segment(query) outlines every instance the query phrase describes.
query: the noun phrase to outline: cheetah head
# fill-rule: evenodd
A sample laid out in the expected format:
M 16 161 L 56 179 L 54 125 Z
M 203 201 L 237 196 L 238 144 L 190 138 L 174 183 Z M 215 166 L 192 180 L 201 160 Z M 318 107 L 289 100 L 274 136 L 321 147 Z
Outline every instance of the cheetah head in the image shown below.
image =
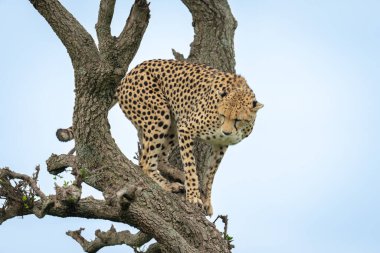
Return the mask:
M 218 106 L 218 112 L 220 116 L 221 120 L 221 133 L 226 136 L 233 135 L 231 136 L 238 135 L 241 139 L 248 136 L 252 130 L 256 117 L 256 112 L 264 106 L 256 100 L 255 95 L 250 88 L 238 88 L 228 92 L 220 92 L 219 94 L 222 98 L 222 99 Z

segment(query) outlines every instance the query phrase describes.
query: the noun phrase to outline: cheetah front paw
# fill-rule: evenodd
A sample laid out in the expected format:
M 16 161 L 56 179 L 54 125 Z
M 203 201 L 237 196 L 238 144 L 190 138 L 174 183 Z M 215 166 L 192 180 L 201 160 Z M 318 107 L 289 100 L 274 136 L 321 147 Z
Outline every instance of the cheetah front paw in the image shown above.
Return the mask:
M 175 193 L 184 192 L 185 190 L 185 188 L 183 184 L 176 182 L 172 182 L 174 183 L 170 183 L 167 185 L 165 190 L 169 191 L 170 192 Z
M 203 203 L 201 199 L 197 196 L 187 196 L 186 198 L 188 202 L 189 202 L 196 205 L 201 208 L 203 208 Z
M 211 199 L 206 199 L 204 202 L 203 207 L 206 213 L 206 215 L 211 217 L 213 214 L 213 208 L 211 203 Z

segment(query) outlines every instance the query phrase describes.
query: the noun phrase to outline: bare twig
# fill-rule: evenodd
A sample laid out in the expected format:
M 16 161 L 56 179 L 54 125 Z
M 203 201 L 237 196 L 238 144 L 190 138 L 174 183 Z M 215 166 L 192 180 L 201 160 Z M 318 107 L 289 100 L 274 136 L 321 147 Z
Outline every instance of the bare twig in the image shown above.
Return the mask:
M 5 200 L 3 207 L 0 210 L 0 224 L 7 220 L 17 216 L 20 216 L 34 213 L 38 217 L 43 217 L 46 210 L 51 207 L 52 202 L 51 199 L 44 194 L 37 185 L 38 176 L 40 169 L 38 165 L 35 172 L 32 177 L 22 174 L 14 172 L 7 168 L 0 169 L 0 198 Z M 36 198 L 40 198 L 39 202 Z
M 178 60 L 184 61 L 185 59 L 184 55 L 178 52 L 174 49 L 172 49 L 172 52 L 175 59 Z
M 224 224 L 224 228 L 223 235 L 224 239 L 227 241 L 229 249 L 231 250 L 235 246 L 232 243 L 233 238 L 229 235 L 228 234 L 228 215 L 218 215 L 214 221 L 213 223 L 215 224 L 215 222 L 219 219 L 221 219 Z
M 218 215 L 214 221 L 213 223 L 215 224 L 215 222 L 219 219 L 221 219 L 224 224 L 224 230 L 223 235 L 224 233 L 224 238 L 227 238 L 225 237 L 229 234 L 227 234 L 228 226 L 228 215 Z
M 2 181 L 4 180 L 8 180 L 18 179 L 24 181 L 33 191 L 33 192 L 43 200 L 47 198 L 46 197 L 45 195 L 40 189 L 37 185 L 37 179 L 39 168 L 37 165 L 36 170 L 36 171 L 33 177 L 35 178 L 32 178 L 24 174 L 19 173 L 12 171 L 8 168 L 6 167 L 0 170 L 0 178 Z

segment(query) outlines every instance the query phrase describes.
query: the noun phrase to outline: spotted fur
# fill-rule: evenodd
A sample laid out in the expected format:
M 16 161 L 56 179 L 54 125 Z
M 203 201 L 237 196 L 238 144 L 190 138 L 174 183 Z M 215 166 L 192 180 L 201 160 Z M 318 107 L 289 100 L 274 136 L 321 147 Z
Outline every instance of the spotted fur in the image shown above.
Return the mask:
M 243 77 L 230 73 L 222 72 L 208 66 L 172 60 L 150 60 L 142 63 L 130 71 L 123 79 L 117 90 L 119 105 L 124 113 L 143 134 L 142 153 L 140 159 L 140 165 L 144 171 L 166 190 L 177 191 L 183 186 L 178 183 L 171 183 L 161 176 L 157 168 L 159 159 L 165 159 L 172 148 L 179 144 L 185 175 L 186 199 L 191 203 L 203 205 L 209 215 L 213 213 L 211 203 L 211 189 L 214 177 L 220 162 L 228 147 L 239 142 L 251 133 L 255 120 L 257 111 L 264 106 L 256 101 L 255 95 L 248 85 Z M 196 137 L 212 144 L 213 152 L 211 163 L 204 182 L 206 191 L 203 201 L 201 199 L 194 155 L 192 150 Z

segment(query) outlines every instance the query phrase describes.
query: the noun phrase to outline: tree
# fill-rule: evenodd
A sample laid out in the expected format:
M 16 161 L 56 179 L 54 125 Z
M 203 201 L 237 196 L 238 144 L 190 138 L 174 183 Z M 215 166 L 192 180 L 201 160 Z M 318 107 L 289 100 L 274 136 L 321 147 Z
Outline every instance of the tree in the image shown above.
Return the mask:
M 0 211 L 0 223 L 17 216 L 33 214 L 39 217 L 47 215 L 62 217 L 77 217 L 103 219 L 125 223 L 138 228 L 142 231 L 132 236 L 128 231 L 117 232 L 113 229 L 106 232 L 96 231 L 97 239 L 89 243 L 80 234 L 81 230 L 68 232 L 88 252 L 95 252 L 103 246 L 125 243 L 134 247 L 142 245 L 154 238 L 159 242 L 149 247 L 148 252 L 229 252 L 230 248 L 227 241 L 201 211 L 183 200 L 180 196 L 165 192 L 143 174 L 141 170 L 121 153 L 111 135 L 107 117 L 109 109 L 115 104 L 114 93 L 116 88 L 137 51 L 149 21 L 149 4 L 144 0 L 135 0 L 123 31 L 116 37 L 111 35 L 110 27 L 116 0 L 101 0 L 96 28 L 98 40 L 98 45 L 78 21 L 56 0 L 30 0 L 34 7 L 46 20 L 67 49 L 74 69 L 75 79 L 75 104 L 73 118 L 73 128 L 75 139 L 75 154 L 52 155 L 47 162 L 49 173 L 58 174 L 70 166 L 73 170 L 76 180 L 71 184 L 56 188 L 56 195 L 47 196 L 37 187 L 38 168 L 33 176 L 24 175 L 5 168 L 0 170 L 0 196 L 6 200 Z M 225 71 L 234 72 L 234 60 L 233 37 L 237 24 L 231 13 L 227 1 L 198 1 L 182 0 L 192 15 L 195 34 L 188 58 L 173 50 L 175 58 L 194 62 L 205 63 Z M 207 145 L 198 142 L 195 150 L 201 179 L 206 167 L 210 153 Z M 85 183 L 103 192 L 104 201 L 81 197 L 81 183 Z M 172 163 L 180 166 L 179 152 L 173 152 Z M 168 168 L 161 167 L 169 174 L 180 178 L 181 174 Z M 71 139 L 64 136 L 66 130 L 60 130 L 60 138 L 66 140 Z

